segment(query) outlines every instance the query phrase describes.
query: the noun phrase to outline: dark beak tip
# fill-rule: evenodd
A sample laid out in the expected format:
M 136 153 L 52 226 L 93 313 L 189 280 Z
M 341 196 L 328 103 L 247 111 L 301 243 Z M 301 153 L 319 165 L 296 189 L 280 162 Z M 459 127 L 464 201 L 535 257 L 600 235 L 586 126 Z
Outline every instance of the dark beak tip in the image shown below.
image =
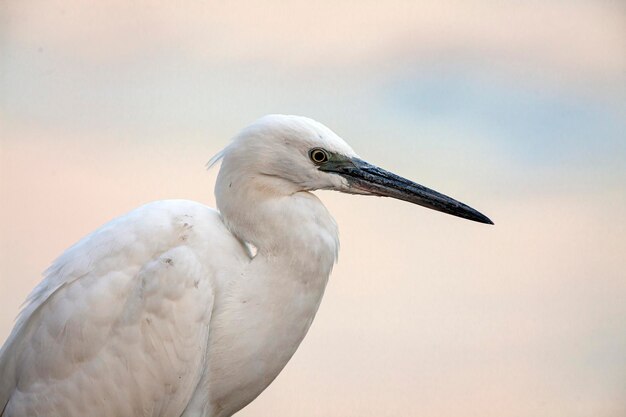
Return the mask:
M 474 217 L 469 219 L 483 224 L 494 225 L 494 222 L 489 218 L 481 213 L 476 213 L 478 214 Z

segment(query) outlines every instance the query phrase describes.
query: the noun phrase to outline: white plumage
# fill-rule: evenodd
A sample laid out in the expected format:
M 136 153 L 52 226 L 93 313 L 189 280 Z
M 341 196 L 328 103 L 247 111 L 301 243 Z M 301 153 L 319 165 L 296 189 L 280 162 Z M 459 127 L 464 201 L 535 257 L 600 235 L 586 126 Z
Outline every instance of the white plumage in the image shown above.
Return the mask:
M 114 220 L 82 239 L 58 258 L 46 272 L 43 280 L 33 291 L 0 353 L 0 415 L 6 417 L 39 416 L 186 416 L 229 417 L 250 402 L 267 387 L 289 360 L 306 334 L 319 305 L 339 247 L 336 223 L 311 190 L 327 189 L 400 198 L 482 222 L 476 211 L 460 214 L 467 206 L 442 207 L 441 195 L 427 189 L 411 189 L 414 183 L 392 184 L 390 177 L 376 180 L 368 177 L 375 174 L 341 138 L 319 123 L 302 117 L 273 115 L 263 118 L 241 132 L 217 158 L 224 158 L 215 188 L 219 212 L 196 202 L 177 200 L 150 203 Z M 258 248 L 254 257 L 248 245 Z M 356 168 L 365 173 L 359 178 Z

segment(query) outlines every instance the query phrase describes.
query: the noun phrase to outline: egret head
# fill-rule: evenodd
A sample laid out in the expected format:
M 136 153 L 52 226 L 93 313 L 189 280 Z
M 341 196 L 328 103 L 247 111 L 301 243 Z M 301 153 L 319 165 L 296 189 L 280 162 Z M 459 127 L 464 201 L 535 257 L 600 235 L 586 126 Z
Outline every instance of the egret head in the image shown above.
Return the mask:
M 327 127 L 311 119 L 299 116 L 269 115 L 260 119 L 240 132 L 234 139 L 232 143 L 210 161 L 209 166 L 223 158 L 216 188 L 217 204 L 224 193 L 235 193 L 239 190 L 251 191 L 251 187 L 260 192 L 281 195 L 289 195 L 297 192 L 323 189 L 340 191 L 345 193 L 392 197 L 456 216 L 483 223 L 493 224 L 487 217 L 468 206 L 442 194 L 363 161 L 346 142 Z

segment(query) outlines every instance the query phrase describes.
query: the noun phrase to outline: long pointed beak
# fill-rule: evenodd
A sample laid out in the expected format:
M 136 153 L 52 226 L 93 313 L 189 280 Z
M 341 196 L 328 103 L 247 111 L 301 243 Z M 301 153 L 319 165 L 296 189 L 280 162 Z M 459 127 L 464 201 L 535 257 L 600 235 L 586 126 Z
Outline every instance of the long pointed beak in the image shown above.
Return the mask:
M 412 203 L 431 209 L 481 223 L 494 224 L 489 218 L 476 210 L 450 197 L 418 184 L 357 158 L 342 158 L 334 158 L 319 166 L 320 171 L 331 172 L 341 175 L 347 179 L 352 192 L 359 194 L 367 194 L 394 198 Z

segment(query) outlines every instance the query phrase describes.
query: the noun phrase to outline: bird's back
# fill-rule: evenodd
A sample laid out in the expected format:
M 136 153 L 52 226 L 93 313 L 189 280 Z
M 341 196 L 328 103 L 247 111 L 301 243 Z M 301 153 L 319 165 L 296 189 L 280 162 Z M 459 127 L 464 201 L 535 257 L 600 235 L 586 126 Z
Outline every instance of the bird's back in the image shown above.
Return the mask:
M 5 417 L 33 415 L 60 416 L 99 416 L 126 415 L 149 416 L 180 416 L 184 410 L 205 370 L 207 343 L 215 285 L 228 271 L 229 264 L 244 262 L 248 255 L 243 244 L 228 232 L 216 211 L 198 203 L 180 200 L 170 200 L 148 204 L 110 222 L 72 246 L 46 271 L 44 279 L 31 293 L 13 331 L 0 352 L 0 415 Z

